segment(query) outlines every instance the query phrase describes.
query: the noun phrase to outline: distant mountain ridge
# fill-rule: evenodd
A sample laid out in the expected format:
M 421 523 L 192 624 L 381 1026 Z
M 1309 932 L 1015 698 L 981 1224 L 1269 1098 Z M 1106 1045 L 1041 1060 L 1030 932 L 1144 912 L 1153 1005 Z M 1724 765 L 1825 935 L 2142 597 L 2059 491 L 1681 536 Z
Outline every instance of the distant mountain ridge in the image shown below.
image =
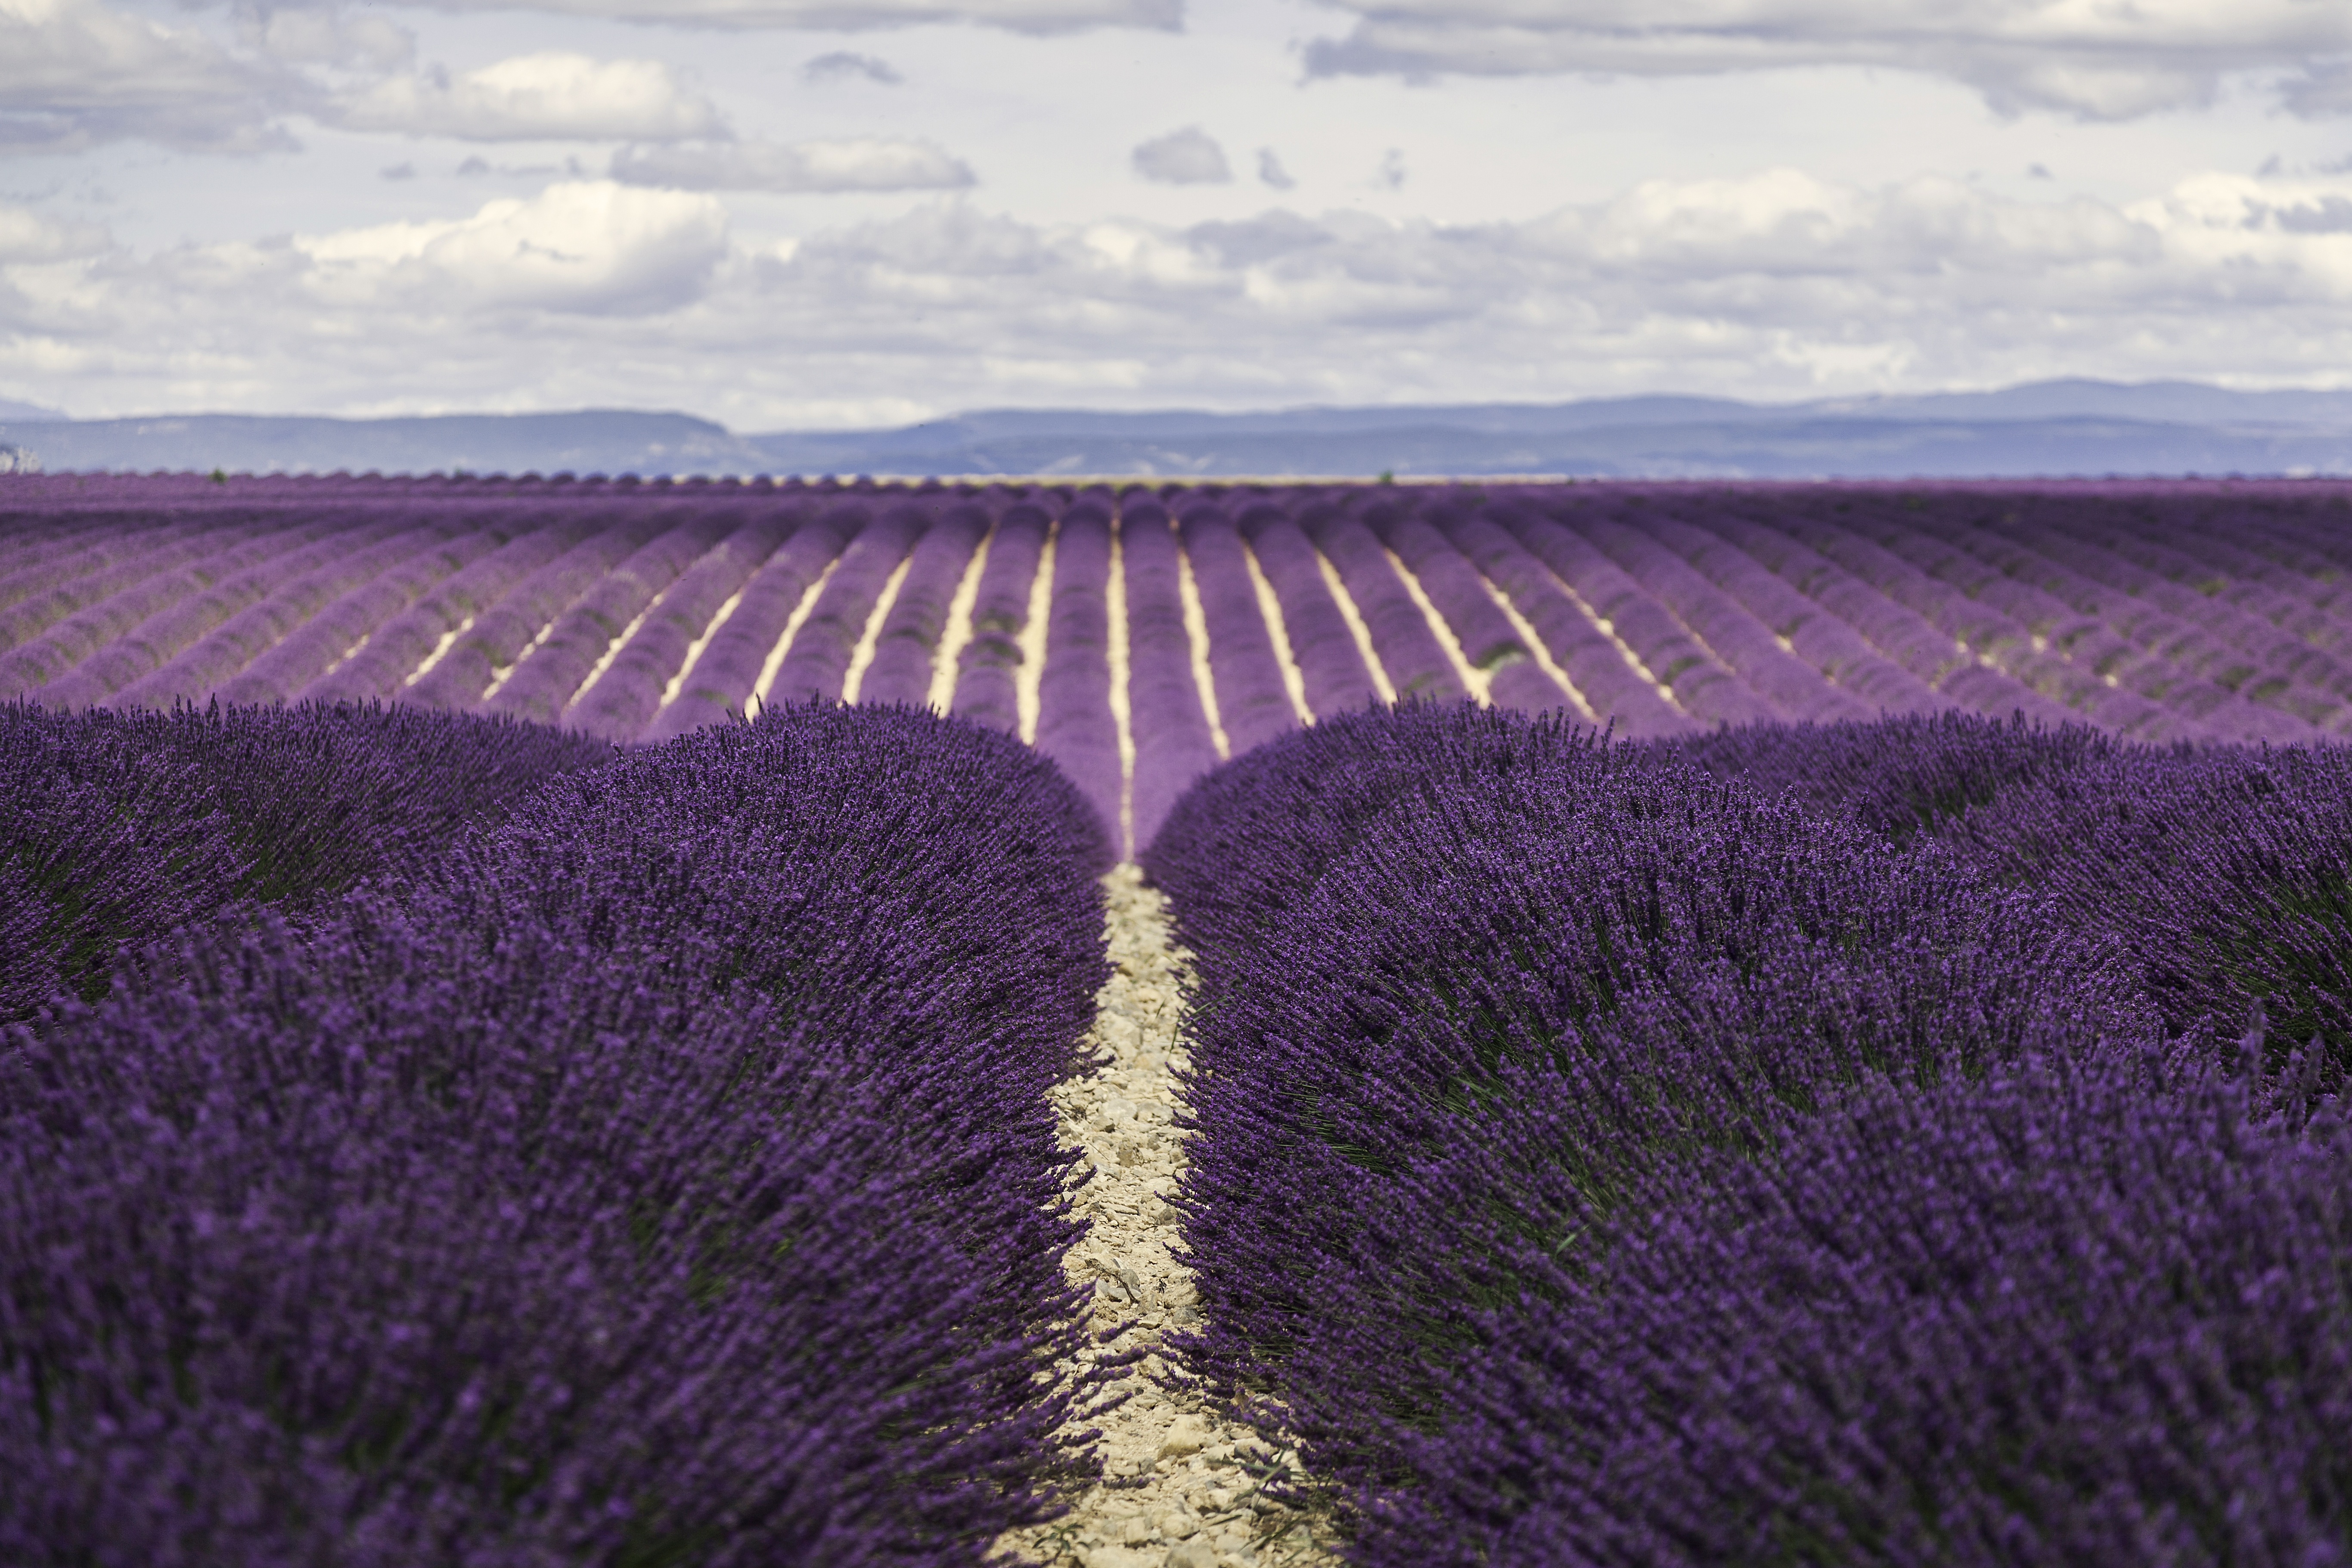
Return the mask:
M 1268 412 L 991 410 L 888 429 L 741 434 L 690 415 L 619 410 L 352 419 L 285 416 L 197 415 L 118 420 L 71 420 L 27 405 L 0 403 L 0 448 L 17 448 L 49 471 L 425 472 L 664 474 L 1064 475 L 1163 477 L 1565 474 L 1582 478 L 1960 478 L 2127 474 L 2352 474 L 2352 391 L 2241 392 L 2189 382 L 2117 383 L 2077 379 L 2029 384 L 1997 391 L 1839 398 L 1779 405 L 1666 394 L 1561 403 L 1300 408 Z

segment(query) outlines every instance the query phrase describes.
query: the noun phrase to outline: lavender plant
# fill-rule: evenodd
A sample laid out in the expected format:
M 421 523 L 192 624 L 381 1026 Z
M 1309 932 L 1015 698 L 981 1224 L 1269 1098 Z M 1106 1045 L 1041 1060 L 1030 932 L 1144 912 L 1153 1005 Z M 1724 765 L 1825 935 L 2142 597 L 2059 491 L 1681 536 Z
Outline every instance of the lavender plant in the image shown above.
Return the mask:
M 1104 965 L 1092 868 L 1103 847 L 1070 785 L 1009 740 L 908 710 L 798 708 L 709 730 L 556 784 L 412 876 L 371 885 L 291 928 L 263 920 L 192 932 L 129 963 L 114 994 L 16 1040 L 0 1101 L 0 1554 L 16 1563 L 981 1563 L 1001 1530 L 1050 1514 L 1055 1487 L 1093 1468 L 1059 1426 L 1073 1395 L 1045 1367 L 1076 1345 L 1058 1258 L 1076 1232 L 1043 1089 L 1072 1070 Z
M 12 1000 L 3 1023 L 26 1018 L 58 987 L 91 999 L 103 994 L 118 945 L 157 941 L 174 928 L 242 903 L 300 905 L 443 854 L 468 825 L 499 816 L 539 782 L 563 771 L 596 765 L 611 754 L 603 743 L 530 726 L 355 705 L 193 709 L 121 714 L 99 709 L 68 715 L 21 702 L 0 705 L 0 863 L 12 867 L 22 901 L 0 963 Z

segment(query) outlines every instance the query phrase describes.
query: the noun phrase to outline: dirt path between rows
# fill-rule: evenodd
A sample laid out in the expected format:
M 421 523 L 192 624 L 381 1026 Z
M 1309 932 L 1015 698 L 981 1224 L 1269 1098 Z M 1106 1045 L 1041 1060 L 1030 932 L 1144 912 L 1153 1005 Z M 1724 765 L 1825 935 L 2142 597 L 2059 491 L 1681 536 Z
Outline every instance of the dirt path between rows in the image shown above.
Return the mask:
M 1163 1203 L 1184 1170 L 1182 1138 L 1171 1125 L 1183 1051 L 1177 1038 L 1184 952 L 1172 945 L 1164 901 L 1130 864 L 1107 875 L 1108 950 L 1117 973 L 1100 994 L 1093 1044 L 1117 1058 L 1101 1075 L 1055 1090 L 1065 1148 L 1084 1148 L 1097 1173 L 1081 1191 L 1091 1232 L 1066 1259 L 1071 1280 L 1096 1284 L 1094 1326 L 1133 1325 L 1094 1354 L 1108 1356 L 1159 1343 L 1162 1333 L 1195 1321 L 1191 1274 L 1169 1255 L 1178 1239 L 1177 1215 Z M 1261 1479 L 1290 1460 L 1195 1395 L 1169 1394 L 1151 1380 L 1164 1366 L 1157 1355 L 1147 1355 L 1112 1393 L 1135 1389 L 1135 1398 L 1087 1425 L 1100 1426 L 1106 1481 L 1083 1492 L 1064 1520 L 1009 1534 L 998 1543 L 1022 1562 L 1093 1568 L 1316 1568 L 1334 1563 L 1328 1525 L 1274 1503 L 1260 1493 Z

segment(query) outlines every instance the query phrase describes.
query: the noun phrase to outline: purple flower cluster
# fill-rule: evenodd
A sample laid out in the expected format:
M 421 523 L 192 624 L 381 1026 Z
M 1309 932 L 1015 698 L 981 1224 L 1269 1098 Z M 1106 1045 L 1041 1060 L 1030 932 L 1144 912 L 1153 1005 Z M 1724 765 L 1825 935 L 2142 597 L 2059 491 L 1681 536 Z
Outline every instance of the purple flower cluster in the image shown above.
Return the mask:
M 610 759 L 604 743 L 509 721 L 354 704 L 59 712 L 13 701 L 0 706 L 0 865 L 6 868 L 9 934 L 0 952 L 0 1025 L 29 1017 L 58 990 L 90 997 L 102 994 L 119 945 L 146 942 L 238 903 L 301 906 L 378 876 L 405 871 L 444 854 L 470 826 L 502 815 L 544 780 Z
M 1208 1323 L 1178 1344 L 1189 1375 L 1300 1443 L 1309 1466 L 1351 1496 L 1364 1563 L 2326 1560 L 2352 1541 L 2352 1472 L 2330 1437 L 2352 1409 L 2352 1143 L 2339 1115 L 2352 942 L 2344 765 L 2333 752 L 2178 753 L 1949 715 L 1602 748 L 1590 730 L 1456 705 L 1330 720 L 1226 765 L 1181 800 L 1145 860 L 1198 959 L 1186 1121 L 1197 1133 L 1179 1205 Z M 2276 1026 L 2238 1042 L 2249 1008 Z
M 15 1037 L 0 1081 L 0 1556 L 14 1563 L 981 1563 L 1002 1530 L 1049 1514 L 1055 1487 L 1093 1468 L 1064 1422 L 1087 1390 L 1050 1372 L 1078 1334 L 1059 1258 L 1076 1233 L 1045 1089 L 1075 1070 L 1104 963 L 1092 816 L 1066 782 L 1009 739 L 908 709 L 782 708 L 557 779 L 440 858 L 284 923 L 268 917 L 192 930 L 128 963 L 112 994 Z
M 1404 1439 L 1417 1483 L 1372 1500 L 1358 1560 L 1370 1565 L 1712 1564 L 1735 1561 L 1973 1565 L 2339 1561 L 2352 1534 L 2352 1134 L 2334 1107 L 2309 1121 L 2201 1062 L 2060 1058 L 1912 1094 L 1882 1082 L 1800 1130 L 1765 1161 L 1719 1161 L 1656 1184 L 1577 1245 L 1590 1262 L 1555 1271 L 1556 1290 L 1521 1310 L 1483 1313 L 1444 1394 L 1456 1419 L 1442 1435 Z

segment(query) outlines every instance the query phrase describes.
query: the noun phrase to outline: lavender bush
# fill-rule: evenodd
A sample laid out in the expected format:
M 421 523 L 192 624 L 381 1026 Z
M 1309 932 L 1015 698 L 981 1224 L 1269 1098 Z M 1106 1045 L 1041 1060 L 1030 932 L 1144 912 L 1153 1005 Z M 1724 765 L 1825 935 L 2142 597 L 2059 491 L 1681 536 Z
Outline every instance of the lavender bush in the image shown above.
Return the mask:
M 2310 1121 L 2204 1064 L 2128 1058 L 2080 1063 L 2044 1058 L 1921 1094 L 1880 1084 L 1793 1135 L 1769 1161 L 1716 1163 L 1659 1182 L 1558 1261 L 1531 1258 L 1551 1288 L 1517 1310 L 1471 1313 L 1478 1343 L 1448 1381 L 1449 1428 L 1405 1441 L 1414 1484 L 1368 1499 L 1355 1560 L 1370 1565 L 1773 1563 L 1950 1564 L 2332 1563 L 2352 1540 L 2352 1458 L 2339 1439 L 2352 1411 L 2352 1139 L 2333 1105 Z
M 298 906 L 443 854 L 468 824 L 496 817 L 543 778 L 604 762 L 609 747 L 534 727 L 352 705 L 210 709 L 121 714 L 97 709 L 69 715 L 18 701 L 0 706 L 0 859 L 16 881 L 9 944 L 0 952 L 0 985 L 8 994 L 0 1024 L 26 1018 L 58 987 L 92 998 L 102 994 L 119 944 L 148 942 L 240 902 Z
M 0 1248 L 0 1550 L 11 1562 L 980 1563 L 999 1531 L 1048 1512 L 1054 1487 L 1094 1467 L 1056 1428 L 1075 1394 L 1042 1370 L 1076 1336 L 1058 1257 L 1074 1234 L 1044 1089 L 1071 1069 L 1104 965 L 1091 869 L 1104 848 L 1070 786 L 1009 741 L 909 711 L 796 708 L 700 733 L 554 785 L 416 875 L 355 892 L 297 929 L 247 922 L 149 952 L 94 1010 L 73 1006 L 8 1060 Z
M 1328 722 L 1226 768 L 1181 805 L 1146 863 L 1176 901 L 1181 936 L 1201 957 L 1190 1115 L 1206 1133 L 1184 1185 L 1185 1233 L 1211 1326 L 1182 1347 L 1191 1371 L 1224 1393 L 1279 1389 L 1261 1416 L 1302 1438 L 1309 1461 L 1348 1480 L 1393 1479 L 1399 1433 L 1440 1414 L 1444 1372 L 1466 1343 L 1449 1315 L 1462 1301 L 1507 1302 L 1524 1282 L 1506 1265 L 1519 1247 L 1567 1247 L 1653 1173 L 1716 1150 L 1756 1152 L 1877 1075 L 1928 1086 L 2026 1053 L 2153 1027 L 2112 955 L 2056 922 L 2034 895 L 2001 892 L 1946 852 L 1901 852 L 1871 834 L 1630 748 L 1599 749 L 1588 731 L 1469 709 L 1405 709 Z

